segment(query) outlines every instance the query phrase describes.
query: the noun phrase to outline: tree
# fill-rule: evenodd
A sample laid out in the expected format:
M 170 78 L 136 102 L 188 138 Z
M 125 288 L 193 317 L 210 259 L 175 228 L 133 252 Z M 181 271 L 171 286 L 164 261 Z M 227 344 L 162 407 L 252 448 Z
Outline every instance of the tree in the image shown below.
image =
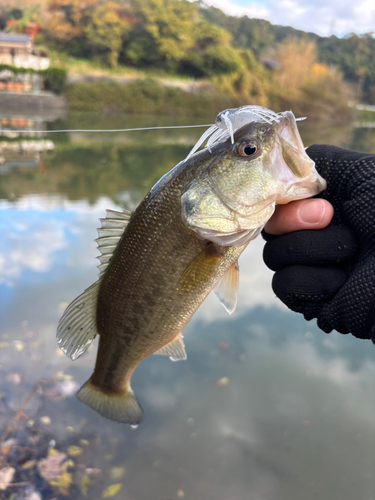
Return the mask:
M 195 40 L 193 34 L 194 26 L 199 17 L 196 5 L 185 0 L 134 0 L 136 22 L 128 40 L 124 47 L 124 57 L 136 65 L 154 65 L 176 71 L 181 60 L 186 57 L 187 52 L 194 44 Z
M 84 32 L 88 40 L 92 45 L 105 53 L 110 66 L 115 67 L 117 63 L 122 44 L 122 39 L 123 35 L 129 28 L 131 24 L 123 11 L 123 8 L 117 3 L 110 1 L 97 6 L 93 10 L 89 22 L 85 28 Z
M 74 48 L 78 47 L 78 52 L 83 52 L 82 43 L 85 43 L 85 28 L 89 21 L 91 13 L 90 9 L 98 0 L 86 0 L 84 4 L 79 0 L 50 0 L 48 8 L 48 19 L 45 27 L 48 36 L 52 40 L 69 51 L 75 52 Z

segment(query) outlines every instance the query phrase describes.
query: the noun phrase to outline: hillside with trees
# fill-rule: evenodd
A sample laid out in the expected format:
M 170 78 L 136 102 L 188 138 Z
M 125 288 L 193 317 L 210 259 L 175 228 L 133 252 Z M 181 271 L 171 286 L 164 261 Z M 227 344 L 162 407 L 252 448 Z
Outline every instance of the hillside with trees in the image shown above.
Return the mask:
M 348 112 L 347 101 L 356 98 L 370 103 L 375 102 L 375 63 L 373 58 L 375 43 L 372 34 L 356 35 L 352 34 L 340 39 L 334 36 L 324 38 L 289 27 L 275 26 L 265 20 L 228 16 L 215 7 L 207 7 L 203 2 L 189 2 L 185 0 L 86 0 L 84 4 L 79 0 L 29 0 L 24 10 L 13 0 L 8 0 L 7 4 L 0 8 L 0 27 L 6 31 L 23 31 L 30 21 L 37 23 L 35 41 L 49 50 L 54 64 L 64 66 L 69 73 L 72 61 L 82 61 L 101 69 L 102 73 L 110 76 L 114 72 L 138 71 L 142 77 L 192 79 L 196 82 L 205 81 L 205 86 L 194 85 L 195 92 L 206 92 L 205 99 L 224 98 L 234 103 L 252 102 L 277 109 L 291 108 L 302 114 L 307 112 L 338 119 Z M 147 83 L 140 86 L 145 109 L 160 98 L 178 101 L 181 97 L 176 90 L 168 92 Z M 106 85 L 101 85 L 93 92 L 98 97 L 95 103 L 106 108 L 116 107 L 112 96 L 116 94 L 120 104 L 128 101 L 130 89 L 117 89 L 104 96 Z M 67 92 L 73 106 L 85 106 L 84 97 L 88 87 L 78 83 L 68 86 Z M 190 97 L 189 107 L 193 106 L 194 97 Z M 129 112 L 129 103 L 121 108 Z

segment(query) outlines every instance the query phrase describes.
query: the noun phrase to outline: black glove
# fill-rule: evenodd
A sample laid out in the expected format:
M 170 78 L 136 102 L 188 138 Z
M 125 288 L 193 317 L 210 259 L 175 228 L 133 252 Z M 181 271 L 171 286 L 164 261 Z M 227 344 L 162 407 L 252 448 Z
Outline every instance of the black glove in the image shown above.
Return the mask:
M 331 223 L 326 229 L 297 231 L 280 236 L 271 236 L 263 231 L 263 235 L 267 242 L 264 248 L 264 260 L 267 266 L 276 271 L 272 284 L 274 292 L 290 309 L 304 314 L 305 319 L 317 318 L 317 325 L 328 334 L 334 329 L 341 333 L 350 333 L 359 338 L 371 338 L 375 344 L 375 155 L 355 152 L 327 145 L 313 145 L 307 149 L 307 153 L 316 163 L 317 170 L 327 182 L 327 190 L 318 196 L 327 200 L 334 206 L 334 215 Z

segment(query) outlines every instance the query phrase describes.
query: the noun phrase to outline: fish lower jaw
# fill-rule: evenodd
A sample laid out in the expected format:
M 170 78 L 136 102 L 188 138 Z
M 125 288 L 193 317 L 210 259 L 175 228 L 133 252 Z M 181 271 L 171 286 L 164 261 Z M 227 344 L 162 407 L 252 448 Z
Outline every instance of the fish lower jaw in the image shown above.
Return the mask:
M 240 229 L 235 231 L 229 232 L 222 232 L 210 229 L 205 229 L 197 227 L 191 228 L 201 239 L 210 241 L 217 244 L 221 246 L 229 246 L 240 247 L 246 245 L 259 234 L 265 224 L 263 224 L 254 228 L 248 229 Z
M 285 204 L 295 200 L 307 198 L 314 196 L 318 194 L 326 189 L 327 185 L 326 181 L 317 173 L 316 174 L 312 174 L 301 182 L 290 186 L 283 195 L 276 200 L 276 204 Z M 315 176 L 311 179 L 312 175 Z

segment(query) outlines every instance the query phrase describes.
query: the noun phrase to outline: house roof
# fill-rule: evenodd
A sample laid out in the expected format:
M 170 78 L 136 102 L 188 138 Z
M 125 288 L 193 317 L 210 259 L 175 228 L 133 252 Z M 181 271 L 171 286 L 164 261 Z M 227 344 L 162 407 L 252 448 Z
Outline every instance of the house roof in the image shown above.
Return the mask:
M 31 39 L 28 34 L 8 33 L 1 33 L 0 31 L 0 42 L 21 43 L 28 43 L 32 40 Z

